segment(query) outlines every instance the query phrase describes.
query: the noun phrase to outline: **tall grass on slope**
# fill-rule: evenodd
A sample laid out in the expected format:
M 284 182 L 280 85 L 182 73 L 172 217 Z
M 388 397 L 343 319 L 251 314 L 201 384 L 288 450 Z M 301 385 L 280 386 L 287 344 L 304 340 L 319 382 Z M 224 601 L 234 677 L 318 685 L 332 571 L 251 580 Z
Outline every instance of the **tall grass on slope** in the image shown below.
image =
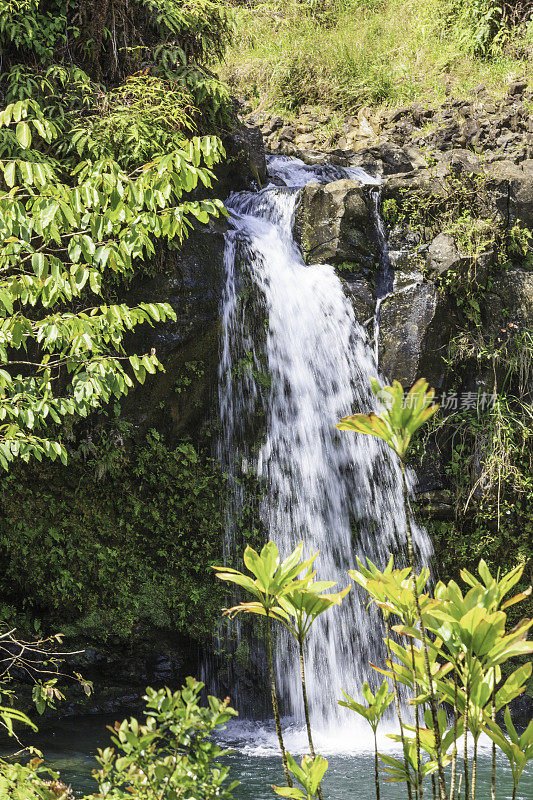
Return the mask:
M 415 101 L 428 105 L 441 102 L 446 95 L 467 96 L 477 84 L 483 83 L 496 95 L 505 92 L 509 80 L 531 72 L 533 45 L 533 24 L 517 33 L 508 35 L 500 48 L 489 59 L 472 56 L 464 43 L 445 22 L 453 0 L 331 0 L 329 15 L 322 19 L 310 13 L 308 0 L 278 2 L 258 2 L 237 8 L 238 34 L 236 43 L 229 52 L 222 68 L 225 79 L 254 105 L 284 111 L 295 111 L 303 105 L 310 104 L 349 113 L 364 105 L 399 105 Z

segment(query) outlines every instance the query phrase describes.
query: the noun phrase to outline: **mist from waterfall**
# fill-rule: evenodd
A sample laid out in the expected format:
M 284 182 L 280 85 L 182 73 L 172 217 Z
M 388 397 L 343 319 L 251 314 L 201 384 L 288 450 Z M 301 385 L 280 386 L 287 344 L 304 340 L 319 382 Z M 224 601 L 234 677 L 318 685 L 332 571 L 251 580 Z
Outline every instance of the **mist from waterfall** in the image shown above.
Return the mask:
M 227 203 L 233 227 L 226 237 L 226 287 L 222 315 L 223 324 L 219 384 L 222 431 L 218 450 L 229 476 L 230 490 L 225 557 L 229 559 L 235 556 L 237 521 L 246 496 L 239 474 L 255 471 L 265 491 L 258 512 L 269 536 L 285 555 L 302 539 L 307 553 L 321 550 L 316 562 L 319 579 L 338 581 L 338 590 L 351 583 L 346 571 L 366 556 L 383 568 L 391 552 L 403 559 L 405 524 L 399 464 L 381 440 L 335 429 L 336 422 L 344 415 L 373 408 L 376 404 L 369 387 L 369 378 L 377 375 L 376 354 L 332 265 L 306 265 L 291 232 L 300 187 L 312 180 L 325 183 L 345 177 L 376 186 L 377 181 L 360 170 L 325 167 L 311 168 L 296 159 L 278 157 L 270 160 L 270 175 L 274 183 L 260 191 L 234 194 Z M 352 715 L 337 705 L 341 688 L 356 697 L 363 680 L 377 681 L 368 663 L 383 660 L 383 630 L 376 613 L 366 608 L 363 596 L 354 585 L 341 606 L 323 615 L 312 627 L 306 649 L 308 690 L 313 724 L 324 732 L 355 722 Z M 282 634 L 277 647 L 276 670 L 285 713 L 299 721 L 304 718 L 295 646 Z M 427 563 L 432 549 L 425 529 L 414 526 L 414 542 L 421 562 Z M 261 429 L 255 447 L 249 433 Z

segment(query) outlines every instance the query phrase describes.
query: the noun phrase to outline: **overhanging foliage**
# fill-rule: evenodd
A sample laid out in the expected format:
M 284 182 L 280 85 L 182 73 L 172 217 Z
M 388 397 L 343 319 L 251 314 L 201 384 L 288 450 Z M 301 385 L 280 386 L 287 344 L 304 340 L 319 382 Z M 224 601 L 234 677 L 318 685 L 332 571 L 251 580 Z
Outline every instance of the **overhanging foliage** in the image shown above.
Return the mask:
M 124 3 L 98 3 L 93 10 L 83 4 L 54 0 L 6 0 L 0 4 L 0 45 L 4 57 L 0 86 L 8 103 L 0 111 L 0 465 L 6 469 L 15 457 L 67 457 L 55 427 L 68 415 L 85 416 L 162 367 L 155 352 L 126 356 L 123 336 L 142 323 L 153 324 L 176 316 L 168 304 L 142 302 L 133 307 L 112 300 L 105 288 L 113 275 L 115 282 L 131 276 L 153 253 L 156 238 L 180 244 L 194 221 L 204 223 L 222 211 L 221 201 L 205 199 L 196 189 L 210 187 L 213 179 L 211 168 L 225 156 L 220 140 L 214 135 L 195 136 L 201 118 L 192 94 L 207 102 L 199 83 L 190 83 L 190 70 L 197 71 L 218 54 L 230 34 L 229 17 L 218 4 L 197 0 L 136 3 L 129 11 Z M 117 81 L 135 66 L 145 66 L 146 49 L 139 34 L 146 29 L 151 57 L 141 74 L 109 92 L 95 81 L 103 73 L 96 64 L 108 64 L 106 78 Z M 125 45 L 117 49 L 116 34 L 118 24 L 127 26 Z M 212 114 L 220 110 L 222 100 L 212 97 Z M 105 60 L 114 53 L 116 70 Z

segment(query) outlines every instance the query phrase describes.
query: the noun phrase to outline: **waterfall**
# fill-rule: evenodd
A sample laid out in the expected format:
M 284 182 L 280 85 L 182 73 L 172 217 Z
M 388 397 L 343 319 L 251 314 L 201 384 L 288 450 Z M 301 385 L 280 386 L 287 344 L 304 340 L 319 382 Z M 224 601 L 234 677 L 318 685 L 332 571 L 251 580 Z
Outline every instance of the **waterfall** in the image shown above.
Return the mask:
M 336 430 L 335 423 L 346 414 L 375 407 L 368 378 L 377 375 L 376 356 L 332 265 L 306 265 L 291 232 L 299 189 L 311 179 L 324 183 L 344 177 L 375 185 L 377 181 L 360 170 L 331 167 L 309 167 L 297 159 L 278 157 L 270 159 L 269 169 L 272 183 L 261 191 L 234 194 L 227 203 L 232 224 L 226 243 L 226 288 L 222 312 L 223 324 L 219 385 L 222 428 L 219 452 L 229 476 L 230 494 L 226 556 L 234 556 L 235 529 L 245 496 L 240 475 L 251 471 L 256 473 L 264 490 L 258 512 L 268 534 L 285 554 L 303 539 L 306 553 L 320 549 L 316 565 L 319 579 L 337 580 L 339 590 L 350 582 L 346 570 L 355 566 L 357 554 L 384 566 L 391 552 L 401 553 L 405 543 L 405 523 L 399 467 L 390 451 L 378 439 Z M 313 626 L 306 649 L 308 690 L 314 725 L 331 730 L 350 719 L 350 713 L 337 706 L 341 688 L 356 697 L 362 680 L 374 680 L 368 662 L 383 659 L 382 628 L 375 614 L 366 610 L 364 600 L 355 585 L 341 606 L 323 615 Z M 299 721 L 303 716 L 298 667 L 292 644 L 282 639 L 277 649 L 278 682 L 285 713 Z M 431 544 L 424 530 L 415 526 L 414 539 L 420 560 L 427 563 Z

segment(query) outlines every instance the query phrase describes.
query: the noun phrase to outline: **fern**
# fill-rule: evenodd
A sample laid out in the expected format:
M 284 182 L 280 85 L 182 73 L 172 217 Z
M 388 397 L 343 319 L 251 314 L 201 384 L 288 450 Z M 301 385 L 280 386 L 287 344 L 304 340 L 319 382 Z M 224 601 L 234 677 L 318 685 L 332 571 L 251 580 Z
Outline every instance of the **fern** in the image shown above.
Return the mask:
M 457 41 L 461 48 L 471 55 L 483 57 L 488 57 L 501 51 L 511 36 L 513 25 L 517 25 L 531 16 L 530 5 L 528 10 L 528 3 L 521 0 L 445 0 L 443 12 L 447 27 L 453 32 Z

